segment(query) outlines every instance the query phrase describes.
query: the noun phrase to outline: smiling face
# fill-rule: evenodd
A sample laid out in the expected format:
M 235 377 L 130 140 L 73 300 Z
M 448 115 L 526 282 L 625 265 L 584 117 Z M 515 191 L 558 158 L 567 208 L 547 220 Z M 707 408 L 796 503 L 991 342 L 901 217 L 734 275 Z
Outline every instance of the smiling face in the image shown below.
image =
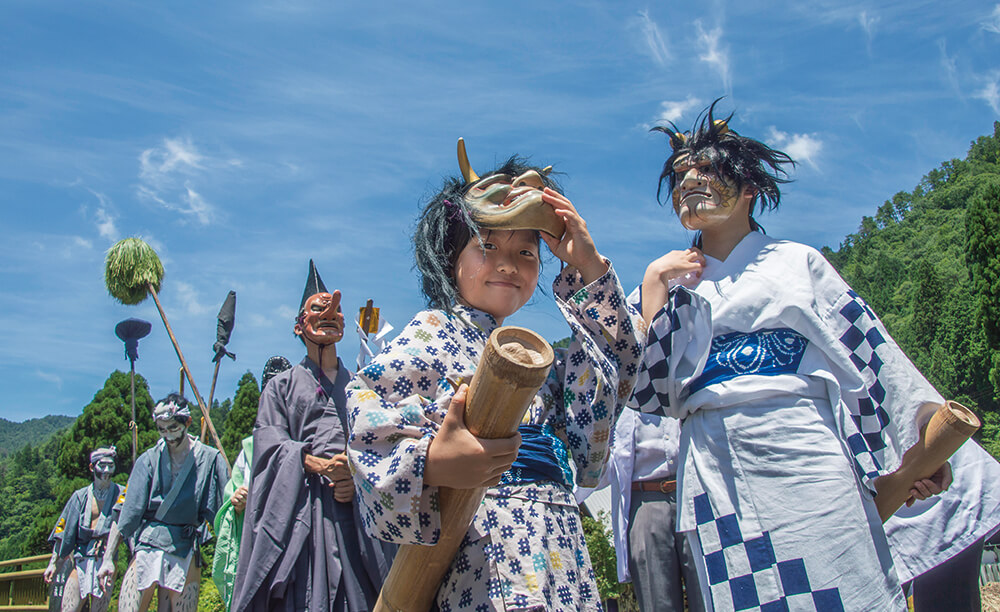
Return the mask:
M 156 428 L 168 447 L 176 448 L 180 446 L 186 434 L 187 425 L 172 418 L 168 419 L 156 419 L 155 424 Z
M 693 157 L 689 155 L 682 155 L 673 164 L 676 181 L 672 196 L 674 209 L 684 227 L 690 230 L 703 230 L 721 226 L 728 223 L 743 221 L 748 214 L 747 206 L 752 198 L 752 191 L 741 191 L 735 183 L 719 175 L 714 171 L 710 160 L 705 157 Z M 743 214 L 735 214 L 740 210 Z
M 537 233 L 530 230 L 495 230 L 484 234 L 482 243 L 474 239 L 470 240 L 458 256 L 454 269 L 454 277 L 460 301 L 464 304 L 491 314 L 500 325 L 505 318 L 516 312 L 531 298 L 537 284 L 539 272 L 539 245 Z
M 294 333 L 318 345 L 326 345 L 336 343 L 342 339 L 344 332 L 344 317 L 341 310 L 341 294 L 338 289 L 331 293 L 318 293 L 311 296 L 307 299 L 299 319 L 294 328 Z

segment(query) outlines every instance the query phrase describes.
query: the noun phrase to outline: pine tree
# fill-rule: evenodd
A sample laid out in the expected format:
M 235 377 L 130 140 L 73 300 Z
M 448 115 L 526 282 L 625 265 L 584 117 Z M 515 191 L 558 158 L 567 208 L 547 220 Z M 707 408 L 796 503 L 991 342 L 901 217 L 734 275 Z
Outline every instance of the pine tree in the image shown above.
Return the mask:
M 1000 396 L 1000 179 L 994 175 L 988 177 L 982 182 L 969 202 L 966 217 L 967 248 L 966 257 L 976 301 L 977 320 L 984 328 L 989 346 L 993 351 L 989 376 L 996 394 Z
M 230 461 L 234 462 L 241 449 L 241 443 L 244 438 L 252 434 L 257 414 L 260 392 L 256 378 L 248 370 L 240 379 L 235 397 L 226 419 L 226 428 L 221 440 L 224 449 Z
M 109 376 L 101 390 L 96 393 L 93 400 L 85 407 L 81 415 L 64 436 L 57 460 L 57 468 L 60 475 L 69 480 L 80 479 L 88 482 L 92 477 L 89 470 L 89 453 L 96 448 L 116 445 L 118 452 L 118 474 L 128 474 L 132 468 L 131 450 L 132 438 L 129 426 L 131 419 L 130 388 L 130 375 L 116 370 Z M 158 435 L 154 427 L 151 414 L 154 403 L 149 393 L 146 381 L 140 375 L 136 375 L 136 420 L 138 427 L 138 455 L 156 442 Z

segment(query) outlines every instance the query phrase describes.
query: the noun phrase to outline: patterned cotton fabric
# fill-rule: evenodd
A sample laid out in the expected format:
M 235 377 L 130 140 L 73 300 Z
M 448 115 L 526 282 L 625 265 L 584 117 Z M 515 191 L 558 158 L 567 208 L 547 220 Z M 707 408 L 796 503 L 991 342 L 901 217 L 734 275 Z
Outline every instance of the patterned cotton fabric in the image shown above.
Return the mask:
M 471 380 L 490 333 L 498 326 L 491 315 L 458 305 L 451 315 L 437 309 L 419 312 L 384 351 L 348 385 L 347 394 L 352 426 L 349 452 L 360 494 L 362 517 L 369 532 L 382 540 L 402 544 L 435 544 L 439 534 L 438 488 L 423 485 L 423 468 L 429 444 L 446 414 L 455 386 Z M 549 480 L 490 488 L 437 595 L 441 611 L 538 609 L 559 610 L 597 610 L 600 603 L 575 501 L 567 486 Z M 556 351 L 556 361 L 545 384 L 529 408 L 523 423 L 543 425 L 542 432 L 556 437 L 575 470 L 577 483 L 587 487 L 596 484 L 607 457 L 610 430 L 631 389 L 642 352 L 645 327 L 638 312 L 627 304 L 614 270 L 585 287 L 576 269 L 566 268 L 553 282 L 553 294 L 573 333 L 570 348 Z

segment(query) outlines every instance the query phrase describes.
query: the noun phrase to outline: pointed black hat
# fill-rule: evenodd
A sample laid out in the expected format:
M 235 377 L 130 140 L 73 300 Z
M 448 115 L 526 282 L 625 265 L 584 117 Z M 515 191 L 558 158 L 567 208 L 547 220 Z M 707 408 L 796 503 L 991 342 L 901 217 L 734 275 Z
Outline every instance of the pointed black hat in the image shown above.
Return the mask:
M 300 314 L 303 311 L 306 301 L 309 297 L 318 293 L 324 293 L 328 292 L 316 268 L 312 259 L 309 260 L 309 270 L 308 275 L 299 309 Z

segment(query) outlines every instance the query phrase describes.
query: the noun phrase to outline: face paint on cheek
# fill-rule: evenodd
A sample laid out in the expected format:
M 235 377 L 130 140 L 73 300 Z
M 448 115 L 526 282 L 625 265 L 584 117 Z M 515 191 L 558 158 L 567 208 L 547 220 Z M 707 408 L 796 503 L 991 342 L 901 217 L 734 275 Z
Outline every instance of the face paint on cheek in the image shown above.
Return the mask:
M 98 463 L 95 467 L 94 472 L 96 479 L 104 481 L 108 480 L 115 474 L 115 466 L 102 463 Z
M 727 208 L 731 208 L 736 205 L 738 191 L 733 185 L 713 175 L 709 181 L 709 188 L 719 193 L 720 206 Z

